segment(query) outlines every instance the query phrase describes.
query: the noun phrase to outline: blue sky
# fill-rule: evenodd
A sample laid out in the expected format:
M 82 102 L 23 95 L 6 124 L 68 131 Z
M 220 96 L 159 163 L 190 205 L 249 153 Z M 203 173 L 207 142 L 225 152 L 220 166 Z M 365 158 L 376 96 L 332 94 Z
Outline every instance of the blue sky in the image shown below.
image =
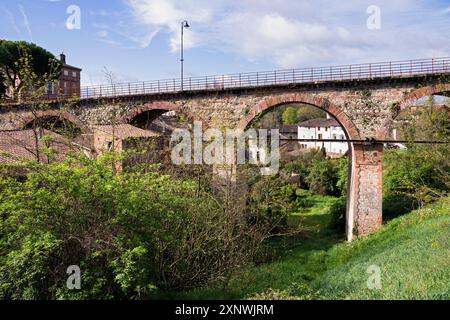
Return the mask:
M 0 0 L 0 38 L 31 41 L 47 49 L 56 55 L 62 51 L 66 52 L 68 63 L 82 68 L 82 84 L 87 85 L 107 82 L 101 70 L 105 67 L 113 73 L 117 82 L 173 78 L 179 76 L 179 42 L 180 22 L 186 18 L 192 27 L 185 32 L 185 76 L 192 76 L 339 64 L 450 56 L 450 0 L 431 1 L 417 0 L 357 0 L 335 1 L 313 0 L 296 1 L 290 0 L 74 0 L 24 0 L 20 1 Z M 81 29 L 67 30 L 66 22 L 70 15 L 66 9 L 71 5 L 77 5 L 80 9 Z M 381 25 L 379 29 L 369 29 L 366 22 L 370 15 L 366 10 L 372 4 L 380 8 Z

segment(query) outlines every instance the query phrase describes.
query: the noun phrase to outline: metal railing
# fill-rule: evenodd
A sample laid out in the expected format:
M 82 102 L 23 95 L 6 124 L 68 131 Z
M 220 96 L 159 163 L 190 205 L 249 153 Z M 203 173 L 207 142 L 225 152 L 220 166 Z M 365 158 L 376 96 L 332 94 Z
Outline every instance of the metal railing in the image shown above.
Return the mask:
M 207 76 L 184 78 L 182 87 L 181 79 L 172 79 L 102 85 L 87 86 L 81 88 L 81 99 L 91 98 L 170 93 L 185 91 L 212 90 L 219 90 L 277 85 L 320 83 L 333 81 L 364 80 L 387 77 L 406 77 L 420 75 L 450 73 L 450 57 L 422 59 L 362 64 L 307 68 L 284 70 Z

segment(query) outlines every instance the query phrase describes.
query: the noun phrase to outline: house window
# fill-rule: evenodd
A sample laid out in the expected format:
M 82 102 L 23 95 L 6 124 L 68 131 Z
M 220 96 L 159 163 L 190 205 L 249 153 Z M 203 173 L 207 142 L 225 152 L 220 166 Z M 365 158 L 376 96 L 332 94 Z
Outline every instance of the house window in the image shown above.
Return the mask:
M 72 71 L 72 77 L 76 78 L 77 77 L 77 73 L 74 71 Z
M 323 139 L 323 135 L 321 134 L 319 134 L 318 137 L 318 139 Z
M 63 74 L 64 72 L 64 76 L 68 76 L 69 75 L 69 71 L 68 70 L 64 70 Z
M 47 94 L 52 95 L 54 94 L 54 84 L 53 82 L 49 84 L 48 85 L 47 90 Z
M 112 150 L 112 141 L 108 141 L 107 144 L 107 150 L 110 151 Z

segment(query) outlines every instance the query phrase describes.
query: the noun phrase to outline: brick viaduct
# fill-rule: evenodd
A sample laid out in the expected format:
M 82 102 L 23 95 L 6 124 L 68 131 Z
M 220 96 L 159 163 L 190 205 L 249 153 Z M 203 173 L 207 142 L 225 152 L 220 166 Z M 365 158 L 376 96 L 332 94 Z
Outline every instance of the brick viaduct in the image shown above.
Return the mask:
M 89 131 L 89 126 L 95 124 L 128 123 L 137 116 L 143 113 L 158 115 L 166 111 L 173 110 L 185 114 L 188 118 L 203 122 L 203 127 L 232 128 L 247 128 L 255 118 L 267 111 L 284 104 L 293 103 L 305 103 L 319 108 L 327 112 L 341 124 L 349 139 L 370 141 L 366 142 L 352 142 L 350 149 L 349 188 L 347 208 L 347 237 L 350 241 L 356 236 L 366 235 L 380 228 L 382 221 L 382 160 L 383 148 L 382 144 L 369 142 L 372 140 L 389 138 L 390 130 L 394 120 L 400 111 L 421 97 L 440 94 L 448 95 L 450 91 L 450 83 L 442 78 L 442 75 L 425 75 L 393 78 L 389 77 L 361 80 L 354 80 L 262 86 L 239 88 L 222 88 L 206 90 L 189 90 L 178 92 L 130 95 L 100 98 L 83 99 L 64 107 L 59 103 L 53 103 L 48 110 L 38 113 L 38 117 L 61 117 L 79 126 L 82 130 Z M 0 107 L 0 130 L 15 130 L 24 128 L 35 116 L 31 115 L 26 105 L 13 105 Z

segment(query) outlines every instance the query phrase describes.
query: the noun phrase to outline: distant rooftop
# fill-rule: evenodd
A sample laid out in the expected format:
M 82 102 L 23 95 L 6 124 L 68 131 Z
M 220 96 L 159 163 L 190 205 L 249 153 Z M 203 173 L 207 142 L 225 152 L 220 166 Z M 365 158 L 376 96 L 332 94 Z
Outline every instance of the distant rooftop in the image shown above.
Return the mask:
M 16 163 L 25 160 L 36 160 L 36 155 L 37 155 L 35 143 L 35 136 L 33 130 L 29 129 L 30 130 L 4 131 L 0 132 L 0 162 L 7 163 Z M 52 138 L 49 146 L 56 151 L 55 160 L 60 161 L 64 159 L 66 154 L 71 150 L 70 143 L 65 137 L 48 130 L 43 130 L 43 134 Z M 44 143 L 40 138 L 39 142 L 40 160 L 44 162 L 48 160 L 46 155 L 42 151 L 45 147 Z
M 316 118 L 318 119 L 313 119 L 302 122 L 297 125 L 299 127 L 331 127 L 333 126 L 338 127 L 341 125 L 333 118 L 327 118 L 329 119 L 323 118 Z
M 104 134 L 113 135 L 113 131 L 115 136 L 119 139 L 137 138 L 144 137 L 158 137 L 160 134 L 154 131 L 146 130 L 133 126 L 129 124 L 119 124 L 115 125 L 97 125 L 93 126 L 94 131 L 97 130 Z

